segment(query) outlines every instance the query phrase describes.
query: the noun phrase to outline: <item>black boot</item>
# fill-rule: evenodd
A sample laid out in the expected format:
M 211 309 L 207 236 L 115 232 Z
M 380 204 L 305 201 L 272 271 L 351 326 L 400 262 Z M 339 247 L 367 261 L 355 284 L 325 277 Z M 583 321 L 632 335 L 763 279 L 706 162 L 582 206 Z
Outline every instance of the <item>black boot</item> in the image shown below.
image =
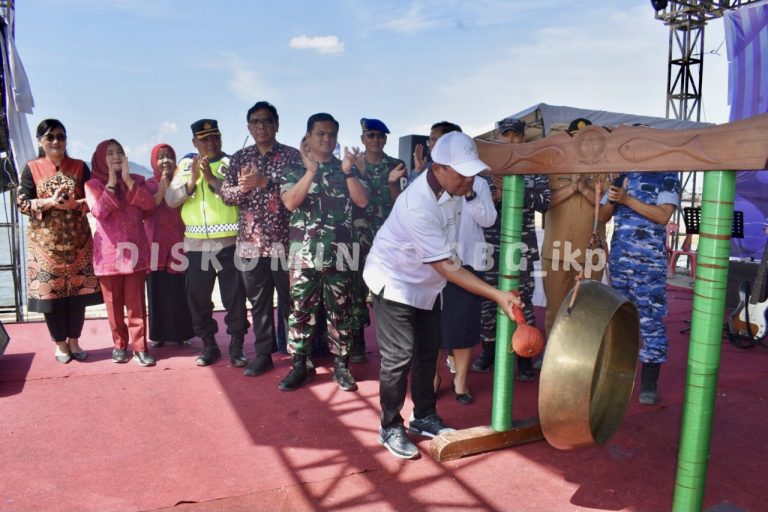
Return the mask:
M 235 334 L 230 337 L 229 352 L 229 356 L 232 367 L 242 368 L 247 364 L 247 360 L 243 352 L 244 338 L 243 334 Z
M 353 335 L 352 342 L 349 354 L 349 361 L 357 364 L 366 362 L 365 342 L 364 333 L 364 329 L 358 329 Z
M 247 365 L 244 371 L 245 376 L 251 377 L 260 375 L 272 369 L 274 365 L 270 354 L 264 354 L 262 355 L 256 355 L 249 365 Z
M 472 371 L 480 373 L 488 373 L 494 365 L 495 353 L 495 342 L 488 342 L 483 344 L 483 350 L 480 356 L 473 363 L 471 367 Z
M 311 357 L 308 356 L 306 360 L 306 367 L 307 375 L 310 377 L 315 376 L 317 372 Z
M 292 391 L 297 389 L 307 381 L 309 377 L 306 364 L 308 356 L 299 354 L 293 354 L 292 358 L 291 369 L 287 376 L 280 382 L 279 387 L 280 391 Z
M 202 367 L 211 365 L 221 357 L 221 352 L 214 338 L 203 338 L 203 344 L 204 344 L 202 353 L 196 358 L 196 365 Z
M 337 355 L 334 359 L 334 364 L 333 381 L 337 383 L 339 387 L 342 391 L 354 391 L 358 389 L 357 385 L 348 368 L 349 356 L 342 357 Z
M 639 403 L 645 405 L 655 405 L 659 403 L 659 395 L 657 389 L 657 384 L 660 368 L 660 363 L 642 363 L 641 380 L 641 386 L 639 398 Z
M 530 382 L 535 380 L 535 374 L 533 368 L 533 363 L 531 358 L 519 357 L 517 359 L 517 380 L 524 382 Z

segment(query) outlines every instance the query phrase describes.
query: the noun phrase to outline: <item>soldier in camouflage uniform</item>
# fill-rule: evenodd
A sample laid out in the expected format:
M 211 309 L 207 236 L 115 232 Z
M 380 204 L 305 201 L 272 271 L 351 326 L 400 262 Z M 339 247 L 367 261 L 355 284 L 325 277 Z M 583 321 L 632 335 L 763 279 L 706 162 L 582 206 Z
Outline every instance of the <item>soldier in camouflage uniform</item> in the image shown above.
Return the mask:
M 525 175 L 523 222 L 521 239 L 526 248 L 522 255 L 519 279 L 519 292 L 523 303 L 526 322 L 530 325 L 535 325 L 535 316 L 532 301 L 536 281 L 532 275 L 534 261 L 539 261 L 539 253 L 535 223 L 535 212 L 545 213 L 549 208 L 550 204 L 549 178 L 545 175 Z M 490 301 L 485 301 L 482 308 L 481 339 L 483 343 L 483 354 L 472 364 L 472 371 L 487 373 L 493 365 L 496 333 L 497 305 Z M 499 214 L 494 225 L 485 231 L 486 241 L 494 247 L 492 269 L 484 273 L 484 280 L 493 286 L 497 286 L 499 268 L 501 215 Z M 525 122 L 519 119 L 510 117 L 498 122 L 498 131 L 500 140 L 511 143 L 522 143 L 525 139 Z M 518 380 L 529 381 L 534 379 L 533 365 L 531 359 L 518 357 Z M 501 210 L 502 177 L 494 176 L 491 189 L 497 209 Z
M 288 259 L 291 299 L 294 305 L 289 318 L 289 335 L 288 348 L 292 356 L 292 370 L 279 384 L 282 391 L 295 390 L 308 380 L 307 357 L 311 351 L 311 340 L 315 327 L 317 310 L 322 300 L 328 317 L 329 345 L 334 357 L 333 379 L 343 391 L 354 391 L 358 387 L 348 369 L 350 337 L 350 301 L 351 270 L 357 264 L 353 241 L 352 214 L 353 205 L 363 208 L 368 204 L 367 187 L 354 163 L 359 153 L 356 149 L 351 152 L 345 148 L 345 156 L 343 162 L 334 156 L 339 124 L 330 114 L 320 113 L 309 117 L 306 136 L 308 150 L 303 147 L 301 153 L 303 165 L 288 168 L 281 189 L 283 203 L 292 213 L 289 225 L 290 250 Z
M 354 363 L 365 363 L 365 347 L 364 330 L 370 323 L 367 301 L 368 289 L 362 277 L 365 260 L 377 232 L 388 216 L 401 189 L 400 180 L 407 174 L 405 163 L 384 153 L 384 148 L 389 130 L 381 120 L 361 118 L 360 122 L 362 130 L 361 140 L 366 150 L 358 159 L 357 166 L 366 181 L 369 191 L 368 205 L 364 208 L 353 207 L 354 241 L 358 243 L 360 248 L 360 264 L 357 269 L 353 269 L 352 280 L 352 314 L 351 318 L 352 344 L 350 351 L 350 361 Z
M 605 223 L 613 216 L 614 228 L 610 249 L 609 266 L 612 287 L 627 297 L 637 307 L 640 319 L 640 332 L 643 344 L 638 357 L 642 363 L 640 403 L 646 405 L 658 404 L 657 381 L 661 364 L 667 360 L 668 340 L 663 320 L 667 313 L 667 302 L 665 288 L 667 275 L 666 224 L 680 203 L 680 184 L 676 173 L 647 173 L 631 172 L 624 176 L 622 187 L 612 185 L 601 201 L 600 220 Z

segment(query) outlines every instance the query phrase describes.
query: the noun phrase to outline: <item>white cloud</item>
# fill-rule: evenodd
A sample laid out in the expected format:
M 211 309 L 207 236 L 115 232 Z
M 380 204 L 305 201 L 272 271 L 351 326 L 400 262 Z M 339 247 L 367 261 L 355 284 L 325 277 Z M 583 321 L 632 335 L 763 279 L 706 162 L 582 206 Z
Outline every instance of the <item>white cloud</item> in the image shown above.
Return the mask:
M 524 19 L 532 11 L 540 12 L 548 8 L 563 9 L 562 0 L 538 0 L 530 3 L 512 2 L 505 0 L 474 0 L 470 2 L 459 0 L 415 0 L 403 11 L 400 3 L 394 2 L 380 10 L 394 12 L 390 20 L 380 24 L 369 12 L 358 11 L 358 15 L 372 23 L 374 29 L 410 34 L 444 28 L 467 29 L 514 23 Z
M 432 81 L 433 87 L 428 100 L 422 103 L 418 113 L 420 119 L 447 119 L 460 123 L 468 133 L 476 134 L 474 128 L 542 102 L 553 104 L 664 117 L 666 104 L 666 65 L 668 49 L 668 28 L 647 13 L 647 6 L 623 11 L 606 6 L 585 12 L 567 24 L 542 26 L 506 48 L 495 48 L 464 60 L 462 68 Z M 723 58 L 707 55 L 707 64 L 711 79 L 719 79 L 723 84 L 706 88 L 705 108 L 702 120 L 725 122 L 727 117 L 717 103 L 724 103 L 725 72 L 714 72 L 715 61 Z M 719 39 L 712 39 L 706 50 L 721 43 Z M 625 27 L 620 31 L 607 31 L 606 26 Z M 405 123 L 413 125 L 415 120 L 409 119 Z
M 429 17 L 423 13 L 423 9 L 419 3 L 414 3 L 403 16 L 391 20 L 381 25 L 380 28 L 397 32 L 412 33 L 418 32 L 439 26 L 445 23 L 441 20 L 434 17 Z
M 260 97 L 276 97 L 270 92 L 270 87 L 266 85 L 259 75 L 252 69 L 256 67 L 246 62 L 241 56 L 234 54 L 221 52 L 224 58 L 222 62 L 225 67 L 230 73 L 229 89 L 242 101 L 250 104 Z
M 326 36 L 316 36 L 310 37 L 306 35 L 300 35 L 291 39 L 289 43 L 289 47 L 295 49 L 306 49 L 315 50 L 320 53 L 329 54 L 336 54 L 343 53 L 345 49 L 344 43 L 339 40 L 337 36 L 332 35 Z
M 148 139 L 135 145 L 125 145 L 125 151 L 130 161 L 143 163 L 149 160 L 151 148 L 162 142 L 168 142 L 167 137 L 178 133 L 178 128 L 176 123 L 171 121 L 163 121 L 155 131 L 149 134 Z

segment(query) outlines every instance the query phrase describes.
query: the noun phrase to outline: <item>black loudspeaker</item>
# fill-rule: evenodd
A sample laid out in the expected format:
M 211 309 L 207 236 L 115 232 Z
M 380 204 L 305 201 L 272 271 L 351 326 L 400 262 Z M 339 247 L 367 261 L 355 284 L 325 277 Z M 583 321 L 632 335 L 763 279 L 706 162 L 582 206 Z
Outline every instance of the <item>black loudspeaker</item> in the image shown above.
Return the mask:
M 416 145 L 422 144 L 424 148 L 424 153 L 425 159 L 428 159 L 429 154 L 429 150 L 426 144 L 429 138 L 428 136 L 420 135 L 409 135 L 400 137 L 399 142 L 399 153 L 398 157 L 405 162 L 408 168 L 409 172 L 413 170 L 414 166 L 413 155 Z
M 752 289 L 755 277 L 759 266 L 759 261 L 730 261 L 729 266 L 728 281 L 726 291 L 726 308 L 732 309 L 739 305 L 739 286 L 744 281 L 748 281 Z
M 1 321 L 0 322 L 0 356 L 1 358 L 10 340 L 10 337 L 7 332 Z

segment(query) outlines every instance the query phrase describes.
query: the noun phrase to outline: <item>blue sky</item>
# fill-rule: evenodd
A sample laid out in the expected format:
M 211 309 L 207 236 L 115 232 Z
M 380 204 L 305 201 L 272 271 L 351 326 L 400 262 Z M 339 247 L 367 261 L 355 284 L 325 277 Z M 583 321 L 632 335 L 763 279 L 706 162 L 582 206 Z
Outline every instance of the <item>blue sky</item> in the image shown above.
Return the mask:
M 378 117 L 392 130 L 386 151 L 397 156 L 399 136 L 426 132 L 433 122 L 445 119 L 456 122 L 473 135 L 489 130 L 497 120 L 540 102 L 664 117 L 669 30 L 654 17 L 648 0 L 487 0 L 335 1 L 59 0 L 26 0 L 16 3 L 16 42 L 35 96 L 35 111 L 28 121 L 32 130 L 44 117 L 57 117 L 68 127 L 70 155 L 89 161 L 99 140 L 115 137 L 125 145 L 129 159 L 148 167 L 150 147 L 161 141 L 171 143 L 180 155 L 191 150 L 190 122 L 208 116 L 219 120 L 227 153 L 241 148 L 247 135 L 245 114 L 249 106 L 261 99 L 274 103 L 280 114 L 279 141 L 297 147 L 309 115 L 323 111 L 333 114 L 341 124 L 339 140 L 343 145 L 359 145 L 359 117 Z M 727 62 L 724 44 L 717 54 L 706 55 L 702 121 L 727 122 Z M 706 30 L 705 51 L 717 50 L 723 40 L 722 20 L 716 20 Z

